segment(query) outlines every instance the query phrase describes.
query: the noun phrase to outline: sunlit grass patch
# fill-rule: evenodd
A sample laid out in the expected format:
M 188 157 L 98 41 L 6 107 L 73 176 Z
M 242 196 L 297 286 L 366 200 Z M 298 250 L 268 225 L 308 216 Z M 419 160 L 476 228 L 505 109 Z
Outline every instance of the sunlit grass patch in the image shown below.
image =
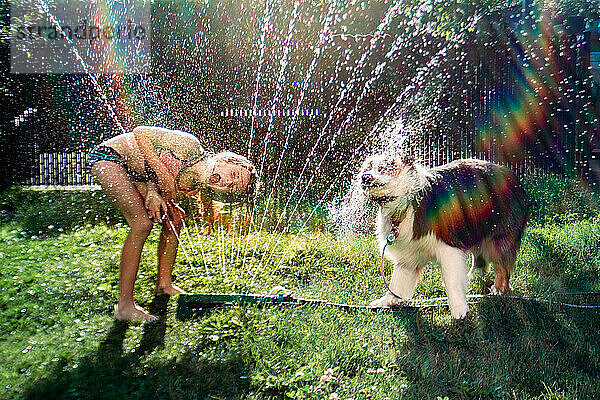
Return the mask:
M 61 398 L 151 397 L 186 398 L 290 398 L 417 399 L 442 397 L 457 398 L 559 398 L 593 398 L 598 391 L 598 345 L 593 338 L 600 324 L 595 314 L 555 314 L 540 304 L 512 302 L 502 298 L 490 299 L 473 308 L 468 322 L 454 324 L 445 310 L 415 316 L 365 312 L 350 313 L 321 307 L 237 307 L 216 311 L 189 321 L 176 320 L 176 299 L 155 298 L 157 228 L 145 245 L 135 296 L 141 305 L 164 316 L 159 323 L 144 325 L 119 324 L 112 321 L 112 307 L 118 296 L 118 265 L 121 245 L 127 233 L 126 226 L 91 225 L 45 237 L 33 235 L 14 223 L 1 225 L 0 316 L 1 347 L 0 382 L 1 397 Z M 385 292 L 379 269 L 380 253 L 372 235 L 338 236 L 326 233 L 227 235 L 219 231 L 209 236 L 196 234 L 193 223 L 181 237 L 182 243 L 175 268 L 175 281 L 188 291 L 199 293 L 268 293 L 273 286 L 282 285 L 298 296 L 365 305 Z M 593 220 L 529 226 L 512 283 L 516 293 L 544 297 L 554 290 L 598 289 L 598 222 Z M 426 268 L 415 297 L 445 296 L 438 265 Z M 475 293 L 480 288 L 473 282 L 470 290 Z
M 525 293 L 533 293 L 537 295 L 548 295 L 554 291 L 600 291 L 600 219 L 596 217 L 588 220 L 566 222 L 561 224 L 534 225 L 528 228 L 520 253 L 515 276 L 512 285 Z

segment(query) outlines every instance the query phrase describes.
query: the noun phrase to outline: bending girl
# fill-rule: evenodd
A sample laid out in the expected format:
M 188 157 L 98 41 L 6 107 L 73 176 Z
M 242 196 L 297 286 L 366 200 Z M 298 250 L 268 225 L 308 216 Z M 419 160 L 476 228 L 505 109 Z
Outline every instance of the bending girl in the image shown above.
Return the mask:
M 241 196 L 253 195 L 258 178 L 255 167 L 244 157 L 228 152 L 212 154 L 204 150 L 196 137 L 189 133 L 161 128 L 141 126 L 129 133 L 125 133 L 112 138 L 95 147 L 88 155 L 87 165 L 112 203 L 120 210 L 130 227 L 130 231 L 123 245 L 120 261 L 120 294 L 114 315 L 117 320 L 150 321 L 158 319 L 135 304 L 133 292 L 143 246 L 155 222 L 163 222 L 158 247 L 158 273 L 156 293 L 169 295 L 184 292 L 172 283 L 171 277 L 178 246 L 177 237 L 182 226 L 185 213 L 175 202 L 177 192 L 192 195 L 204 190 Z

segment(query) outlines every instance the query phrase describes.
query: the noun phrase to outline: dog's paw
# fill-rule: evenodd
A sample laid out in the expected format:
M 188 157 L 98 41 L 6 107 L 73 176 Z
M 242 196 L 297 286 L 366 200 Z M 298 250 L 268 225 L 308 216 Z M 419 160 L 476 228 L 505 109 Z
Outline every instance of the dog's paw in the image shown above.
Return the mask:
M 395 305 L 403 303 L 403 300 L 391 295 L 387 294 L 385 295 L 379 299 L 372 301 L 370 304 L 371 307 L 382 307 Z
M 381 298 L 373 301 L 368 304 L 372 307 L 378 307 L 385 306 L 388 304 L 383 304 L 383 299 L 384 301 L 385 296 Z
M 451 314 L 452 318 L 457 319 L 462 319 L 466 317 L 469 309 L 468 305 L 466 302 L 463 304 L 452 306 L 451 307 Z
M 504 289 L 502 288 L 498 289 L 495 285 L 491 285 L 489 293 L 492 295 L 499 295 L 508 293 L 508 292 L 512 291 L 512 287 L 508 286 L 509 287 Z

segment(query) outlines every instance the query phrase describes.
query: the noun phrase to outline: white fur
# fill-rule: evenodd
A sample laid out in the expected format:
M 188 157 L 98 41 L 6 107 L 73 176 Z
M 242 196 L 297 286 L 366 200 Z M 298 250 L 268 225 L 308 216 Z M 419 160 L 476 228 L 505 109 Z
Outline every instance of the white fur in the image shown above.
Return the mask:
M 428 235 L 416 241 L 412 239 L 414 215 L 412 207 L 408 208 L 405 218 L 396 230 L 396 239 L 391 246 L 387 246 L 385 253 L 386 258 L 391 261 L 394 267 L 390 283 L 390 290 L 404 300 L 411 299 L 420 276 L 420 270 L 430 262 L 441 264 L 443 282 L 447 292 L 452 318 L 464 318 L 468 311 L 466 296 L 468 282 L 467 273 L 466 254 L 462 250 L 451 247 L 439 240 L 433 235 Z M 380 209 L 377 219 L 377 235 L 381 250 L 385 244 L 392 227 L 389 219 L 385 214 L 385 207 Z M 396 304 L 402 301 L 389 293 L 370 304 L 374 306 L 383 306 Z
M 406 209 L 405 217 L 395 230 L 396 237 L 394 242 L 385 248 L 385 256 L 394 265 L 389 288 L 399 299 L 388 291 L 383 297 L 372 302 L 372 306 L 381 306 L 392 305 L 412 298 L 422 270 L 430 261 L 441 265 L 443 282 L 447 292 L 452 318 L 464 318 L 468 311 L 466 296 L 468 284 L 466 256 L 464 251 L 451 247 L 432 234 L 423 237 L 418 240 L 413 239 L 414 212 L 409 203 L 419 191 L 428 184 L 427 177 L 432 173 L 418 164 L 413 164 L 412 168 L 400 167 L 392 174 L 378 171 L 378 166 L 382 163 L 389 162 L 389 157 L 375 156 L 367 159 L 363 165 L 362 171 L 373 176 L 377 185 L 366 189 L 371 197 L 396 196 L 397 200 L 383 205 L 379 210 L 377 218 L 377 235 L 381 250 L 385 246 L 387 237 L 392 230 L 391 216 Z M 402 165 L 400 160 L 395 159 L 396 165 Z

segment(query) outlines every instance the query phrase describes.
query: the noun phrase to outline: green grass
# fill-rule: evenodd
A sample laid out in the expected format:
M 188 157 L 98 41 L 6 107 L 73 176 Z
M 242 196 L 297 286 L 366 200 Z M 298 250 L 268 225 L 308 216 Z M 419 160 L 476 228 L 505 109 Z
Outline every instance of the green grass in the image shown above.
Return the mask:
M 589 218 L 600 213 L 600 198 L 597 188 L 595 192 L 575 178 L 537 171 L 525 176 L 522 180 L 530 202 L 530 211 L 529 219 L 532 224 L 544 224 L 548 222 L 567 222 L 573 220 L 581 220 Z
M 329 398 L 334 392 L 342 399 L 433 399 L 440 398 L 588 399 L 600 396 L 600 345 L 597 339 L 600 319 L 596 311 L 551 312 L 545 305 L 490 297 L 473 308 L 468 321 L 453 323 L 445 310 L 416 315 L 341 311 L 307 307 L 271 308 L 241 307 L 216 311 L 202 318 L 182 322 L 175 319 L 176 299 L 155 298 L 152 293 L 155 277 L 157 231 L 152 234 L 145 248 L 136 288 L 137 302 L 163 316 L 159 322 L 142 326 L 114 322 L 110 313 L 117 296 L 119 249 L 128 230 L 123 226 L 87 225 L 41 237 L 26 230 L 16 221 L 0 224 L 0 398 L 149 398 L 232 399 Z M 197 236 L 194 227 L 189 228 L 194 247 L 183 234 L 187 255 L 180 251 L 175 270 L 176 282 L 190 292 L 265 292 L 279 284 L 299 295 L 362 305 L 384 293 L 378 268 L 378 253 L 372 236 L 338 238 L 326 233 L 302 233 L 298 235 L 253 234 L 246 238 L 220 236 Z M 600 218 L 531 225 L 527 230 L 513 283 L 515 293 L 545 297 L 554 291 L 600 290 Z M 417 297 L 445 296 L 437 266 L 428 267 L 417 289 Z M 320 381 L 330 367 L 333 371 L 330 382 Z M 473 282 L 472 291 L 477 292 L 479 283 Z

